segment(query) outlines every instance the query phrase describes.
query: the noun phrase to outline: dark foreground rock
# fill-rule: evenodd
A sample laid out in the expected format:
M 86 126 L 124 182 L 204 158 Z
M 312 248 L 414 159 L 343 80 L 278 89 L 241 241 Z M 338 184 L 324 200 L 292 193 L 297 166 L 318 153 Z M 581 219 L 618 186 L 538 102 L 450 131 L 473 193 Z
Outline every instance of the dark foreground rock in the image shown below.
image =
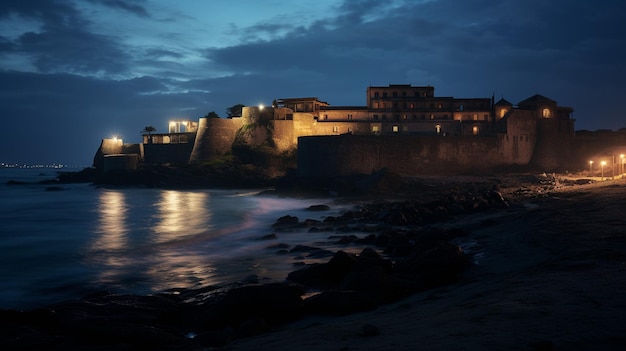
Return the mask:
M 31 311 L 0 310 L 0 336 L 3 350 L 22 350 L 35 349 L 58 350 L 124 350 L 128 349 L 173 350 L 191 350 L 223 345 L 236 338 L 249 336 L 266 331 L 267 327 L 295 320 L 303 315 L 302 288 L 289 284 L 269 284 L 235 288 L 222 292 L 215 292 L 206 298 L 203 291 L 187 291 L 183 294 L 146 296 L 102 294 L 77 301 L 66 302 Z

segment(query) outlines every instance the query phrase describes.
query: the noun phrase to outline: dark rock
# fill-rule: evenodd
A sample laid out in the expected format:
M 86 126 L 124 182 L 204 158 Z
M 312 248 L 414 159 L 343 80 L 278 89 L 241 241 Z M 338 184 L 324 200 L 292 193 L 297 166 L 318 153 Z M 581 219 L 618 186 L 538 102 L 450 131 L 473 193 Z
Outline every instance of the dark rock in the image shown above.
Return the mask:
M 302 316 L 303 308 L 303 302 L 301 297 L 304 293 L 303 289 L 297 285 L 289 284 L 272 283 L 270 284 L 246 286 L 230 290 L 218 301 L 212 306 L 213 320 L 224 324 L 236 326 L 251 318 L 261 317 L 268 323 L 283 323 L 295 320 Z
M 306 227 L 310 227 L 323 224 L 321 221 L 312 219 L 305 219 L 302 223 L 302 225 Z
M 263 236 L 257 239 L 260 240 L 275 240 L 277 239 L 277 235 L 273 233 L 272 234 L 268 234 Z
M 330 210 L 330 207 L 326 205 L 312 205 L 308 207 L 307 210 L 312 211 L 325 211 Z
M 267 327 L 267 323 L 263 318 L 255 316 L 248 319 L 243 322 L 237 326 L 235 333 L 236 338 L 241 338 L 248 337 L 260 334 L 265 331 L 266 331 Z
M 305 310 L 310 313 L 317 314 L 343 315 L 372 310 L 378 307 L 378 302 L 370 294 L 361 292 L 351 291 L 325 291 L 304 300 Z
M 211 330 L 204 332 L 200 333 L 195 336 L 190 344 L 198 344 L 203 346 L 214 347 L 221 347 L 227 345 L 232 339 L 232 333 L 226 330 Z M 189 349 L 194 349 L 190 347 Z
M 288 215 L 285 215 L 285 216 L 278 218 L 276 222 L 271 226 L 276 227 L 278 227 L 293 226 L 298 224 L 299 220 L 297 217 Z
M 398 261 L 394 267 L 394 273 L 417 276 L 422 284 L 426 287 L 435 286 L 452 282 L 458 278 L 461 272 L 463 272 L 470 264 L 469 258 L 464 254 L 462 249 L 457 245 L 443 241 L 432 247 L 424 248 L 412 256 L 406 259 Z

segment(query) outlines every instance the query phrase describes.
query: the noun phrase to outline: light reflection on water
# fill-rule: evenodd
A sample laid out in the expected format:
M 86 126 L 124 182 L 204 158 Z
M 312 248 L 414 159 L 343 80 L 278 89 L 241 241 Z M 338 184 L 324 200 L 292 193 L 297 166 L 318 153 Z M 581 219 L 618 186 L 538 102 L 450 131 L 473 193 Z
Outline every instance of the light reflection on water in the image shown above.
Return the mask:
M 154 216 L 155 220 L 153 241 L 157 243 L 170 242 L 168 241 L 179 240 L 206 232 L 210 227 L 212 213 L 207 205 L 209 201 L 209 194 L 201 192 L 184 192 L 178 191 L 166 190 L 161 192 L 159 201 L 156 204 L 156 210 Z
M 178 287 L 190 287 L 199 284 L 210 284 L 213 270 L 202 255 L 187 248 L 196 240 L 205 238 L 213 226 L 211 222 L 213 214 L 210 208 L 210 194 L 206 192 L 188 192 L 168 190 L 159 191 L 152 197 L 141 197 L 144 201 L 148 199 L 151 203 L 131 204 L 124 191 L 114 190 L 105 190 L 100 193 L 97 212 L 99 217 L 98 227 L 95 231 L 96 235 L 90 247 L 89 261 L 98 265 L 96 283 L 108 286 L 134 281 L 140 284 L 144 281 L 150 291 Z M 141 215 L 147 218 L 136 218 Z
M 100 188 L 87 184 L 64 185 L 61 192 L 45 191 L 46 185 L 30 184 L 19 186 L 0 186 L 0 308 L 26 308 L 79 297 L 101 289 L 119 293 L 150 293 L 172 288 L 191 288 L 231 282 L 247 278 L 250 274 L 265 278 L 282 280 L 293 267 L 294 259 L 267 247 L 277 243 L 318 245 L 329 233 L 308 233 L 305 228 L 301 232 L 277 233 L 278 239 L 269 241 L 258 239 L 273 232 L 270 224 L 283 215 L 296 215 L 302 220 L 309 217 L 315 218 L 332 213 L 311 213 L 305 209 L 312 204 L 326 204 L 328 200 L 278 198 L 270 196 L 255 196 L 255 192 L 211 189 L 187 191 L 129 188 Z M 14 173 L 4 175 L 0 171 L 0 185 L 12 179 L 21 179 Z M 34 179 L 42 178 L 35 173 Z

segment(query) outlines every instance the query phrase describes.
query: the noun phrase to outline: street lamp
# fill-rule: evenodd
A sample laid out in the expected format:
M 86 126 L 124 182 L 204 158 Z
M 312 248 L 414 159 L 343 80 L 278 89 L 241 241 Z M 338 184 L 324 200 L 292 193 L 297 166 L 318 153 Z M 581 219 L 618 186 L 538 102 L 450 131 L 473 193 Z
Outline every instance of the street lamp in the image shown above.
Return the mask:
M 592 166 L 594 161 L 592 160 L 589 161 L 590 169 L 590 173 L 592 173 Z
M 605 180 L 603 178 L 603 171 L 605 164 L 606 166 L 606 161 L 601 161 L 601 180 Z

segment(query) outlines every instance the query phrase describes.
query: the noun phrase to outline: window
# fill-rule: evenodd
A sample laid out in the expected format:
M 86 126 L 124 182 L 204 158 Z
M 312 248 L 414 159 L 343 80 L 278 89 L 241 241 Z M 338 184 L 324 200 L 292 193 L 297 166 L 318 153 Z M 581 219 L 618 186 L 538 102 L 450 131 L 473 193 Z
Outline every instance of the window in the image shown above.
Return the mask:
M 373 108 L 376 109 L 380 108 L 379 107 L 379 103 L 378 102 L 374 102 L 373 104 Z
M 439 105 L 438 103 L 438 109 L 442 109 L 443 107 L 444 106 L 440 103 Z
M 338 132 L 338 126 L 333 126 L 333 132 L 336 133 Z
M 396 133 L 400 130 L 399 129 L 398 125 L 393 125 L 392 127 L 392 131 L 395 133 Z
M 377 125 L 373 126 L 372 127 L 372 132 L 374 133 L 378 133 L 379 131 L 379 126 L 375 126 Z
M 548 108 L 544 108 L 542 111 L 542 116 L 545 118 L 547 118 L 551 117 L 551 114 L 549 109 Z
M 473 114 L 473 119 L 474 121 L 478 121 L 478 114 Z
M 462 104 L 460 104 L 459 109 L 459 111 L 463 111 L 464 109 L 464 105 Z
M 475 125 L 475 126 L 472 127 L 472 131 L 473 135 L 478 135 L 479 131 L 479 127 Z
M 326 113 L 324 116 L 324 120 L 327 120 L 328 119 L 328 115 Z
M 403 120 L 407 120 L 407 116 L 405 113 L 403 116 Z
M 382 96 L 385 98 L 387 97 L 387 93 L 385 92 L 384 91 Z
M 379 98 L 379 92 L 375 92 L 374 95 L 375 98 Z
M 410 105 L 410 109 L 414 109 L 415 107 L 415 106 L 412 102 Z
M 373 117 L 374 120 L 378 120 L 379 117 L 378 114 L 374 114 Z
M 397 92 L 393 92 L 392 95 L 393 97 L 397 97 Z
M 434 120 L 434 114 L 430 114 L 429 118 L 432 120 L 433 118 Z
M 508 110 L 506 109 L 502 109 L 500 112 L 500 118 L 502 118 L 507 114 Z
M 352 114 L 348 114 L 347 116 L 348 120 L 352 120 L 353 116 Z
M 437 134 L 439 135 L 441 132 L 441 125 L 437 124 L 436 126 L 435 124 L 435 129 Z
M 483 120 L 488 121 L 489 119 L 489 115 L 488 114 L 484 114 L 483 116 Z

